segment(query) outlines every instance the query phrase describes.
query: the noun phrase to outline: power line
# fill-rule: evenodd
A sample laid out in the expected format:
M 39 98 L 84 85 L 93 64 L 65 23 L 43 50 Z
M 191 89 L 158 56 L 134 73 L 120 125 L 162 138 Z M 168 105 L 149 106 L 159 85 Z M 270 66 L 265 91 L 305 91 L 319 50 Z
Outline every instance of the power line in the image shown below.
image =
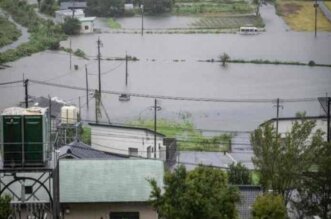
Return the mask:
M 174 100 L 188 101 L 205 102 L 212 102 L 233 103 L 274 103 L 276 99 L 234 99 L 226 98 L 228 99 L 210 98 L 205 98 L 185 97 L 173 96 L 155 95 L 149 94 L 131 93 L 127 93 L 128 95 L 136 97 L 147 98 L 159 99 Z M 66 85 L 47 82 L 43 81 L 35 80 L 30 80 L 30 82 L 43 85 L 58 87 L 76 90 L 84 91 L 87 89 L 81 87 Z M 307 102 L 316 101 L 316 98 L 295 98 L 293 99 L 281 99 L 283 103 L 284 102 Z M 120 95 L 124 92 L 116 91 L 111 91 L 103 90 L 102 93 L 116 95 Z M 94 91 L 94 89 L 89 89 L 89 91 Z

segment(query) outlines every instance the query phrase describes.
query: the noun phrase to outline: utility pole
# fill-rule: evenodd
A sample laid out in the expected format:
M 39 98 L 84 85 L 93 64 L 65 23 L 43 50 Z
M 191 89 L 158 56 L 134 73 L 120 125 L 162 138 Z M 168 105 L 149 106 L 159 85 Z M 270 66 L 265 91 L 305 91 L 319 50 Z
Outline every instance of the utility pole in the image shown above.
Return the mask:
M 153 106 L 154 110 L 154 158 L 156 159 L 156 136 L 157 132 L 156 134 L 157 130 L 157 111 L 161 110 L 161 107 L 157 105 L 157 99 L 154 99 L 154 108 Z
M 327 102 L 328 106 L 327 104 L 327 142 L 330 142 L 331 141 L 330 132 L 330 111 L 331 97 L 328 97 Z
M 126 60 L 126 71 L 125 84 L 127 87 L 128 81 L 128 57 L 126 52 L 125 62 Z
M 89 107 L 89 93 L 88 78 L 88 73 L 87 66 L 85 63 L 85 67 L 86 79 L 86 98 L 87 110 Z
M 98 56 L 97 54 L 98 58 L 98 73 L 99 89 L 99 95 L 101 99 L 101 57 L 100 50 L 101 42 L 99 37 L 97 42 L 98 48 Z
M 315 0 L 314 6 L 315 10 L 315 39 L 317 36 L 317 9 L 319 5 L 318 6 L 317 0 Z
M 156 160 L 156 139 L 157 123 L 157 112 L 156 114 L 157 110 L 157 101 L 155 98 L 154 103 L 154 157 Z
M 274 107 L 278 108 L 276 110 L 276 134 L 278 138 L 279 130 L 278 131 L 279 127 L 278 129 L 279 126 L 279 109 L 284 107 L 281 105 L 280 104 L 280 100 L 278 97 L 276 101 L 276 106 Z
M 95 102 L 96 104 L 95 109 L 96 123 L 100 122 L 99 121 L 98 118 L 100 114 L 101 95 L 101 58 L 100 47 L 102 43 L 99 37 L 97 42 L 98 50 L 98 56 L 97 54 L 98 60 L 98 79 L 99 87 L 98 91 L 95 91 Z
M 142 17 L 141 26 L 141 34 L 143 37 L 144 27 L 144 20 L 143 22 L 144 18 L 144 6 L 145 5 L 141 4 L 141 12 L 142 16 L 140 17 Z
M 71 39 L 70 37 L 69 44 L 70 48 L 69 53 L 70 69 L 71 71 L 72 67 L 72 44 Z
M 25 108 L 28 108 L 28 86 L 29 80 L 27 79 L 25 80 L 24 80 L 25 94 Z

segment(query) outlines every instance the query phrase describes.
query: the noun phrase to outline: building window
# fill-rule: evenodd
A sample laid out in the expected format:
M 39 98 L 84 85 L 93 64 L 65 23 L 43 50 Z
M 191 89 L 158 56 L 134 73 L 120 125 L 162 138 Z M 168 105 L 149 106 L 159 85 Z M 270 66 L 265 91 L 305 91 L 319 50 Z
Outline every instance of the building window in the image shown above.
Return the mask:
M 129 148 L 129 155 L 136 156 L 138 156 L 138 148 Z
M 110 215 L 110 219 L 139 219 L 139 212 L 111 212 Z
M 90 27 L 86 25 L 84 26 L 85 30 L 88 30 L 89 28 Z

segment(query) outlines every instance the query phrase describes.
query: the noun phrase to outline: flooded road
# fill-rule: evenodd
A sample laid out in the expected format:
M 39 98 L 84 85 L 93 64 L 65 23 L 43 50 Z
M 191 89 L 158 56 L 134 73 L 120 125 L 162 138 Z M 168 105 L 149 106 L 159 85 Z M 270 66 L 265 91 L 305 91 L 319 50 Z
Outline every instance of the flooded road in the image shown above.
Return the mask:
M 260 59 L 307 62 L 313 60 L 317 63 L 331 64 L 331 33 L 318 33 L 318 37 L 314 38 L 314 33 L 299 33 L 290 31 L 280 18 L 275 15 L 273 7 L 265 6 L 262 12 L 267 25 L 266 32 L 253 36 L 245 36 L 237 34 L 171 34 L 146 34 L 142 36 L 138 34 L 112 34 L 108 33 L 85 35 L 71 38 L 73 49 L 82 49 L 88 56 L 90 60 L 73 57 L 72 65 L 78 65 L 78 71 L 69 69 L 69 55 L 63 52 L 56 52 L 46 51 L 19 60 L 13 63 L 8 63 L 13 67 L 0 71 L 0 81 L 11 81 L 26 78 L 85 88 L 85 64 L 87 64 L 89 88 L 97 88 L 97 46 L 96 42 L 99 36 L 103 43 L 101 54 L 104 59 L 114 57 L 124 57 L 126 53 L 139 59 L 137 62 L 129 62 L 128 67 L 129 76 L 128 87 L 125 87 L 125 61 L 109 61 L 103 60 L 101 64 L 102 80 L 102 90 L 117 91 L 141 94 L 180 97 L 230 99 L 242 100 L 249 99 L 268 99 L 262 103 L 186 101 L 180 100 L 159 100 L 162 110 L 158 112 L 158 118 L 179 119 L 187 117 L 193 121 L 199 128 L 208 129 L 243 131 L 253 129 L 265 120 L 276 116 L 276 111 L 272 99 L 281 98 L 303 98 L 324 96 L 331 93 L 331 68 L 319 67 L 275 65 L 230 64 L 223 68 L 219 63 L 200 62 L 197 60 L 216 59 L 225 51 L 232 59 Z M 144 118 L 153 118 L 153 112 L 149 109 L 154 100 L 150 98 L 131 97 L 130 102 L 119 102 L 117 95 L 103 94 L 103 102 L 112 121 L 121 123 L 131 119 Z M 31 83 L 28 94 L 36 96 L 57 96 L 66 100 L 70 100 L 78 106 L 78 96 L 81 96 L 81 103 L 84 119 L 94 119 L 94 101 L 90 102 L 89 116 L 86 112 L 86 101 L 85 92 L 81 91 L 35 84 Z M 297 111 L 307 111 L 308 115 L 320 115 L 322 112 L 318 102 L 309 100 L 300 102 L 282 103 L 281 116 L 294 116 Z M 0 86 L 0 109 L 11 106 L 24 99 L 24 88 L 20 85 Z M 64 47 L 69 47 L 69 41 L 61 42 Z M 106 121 L 105 115 L 102 120 Z

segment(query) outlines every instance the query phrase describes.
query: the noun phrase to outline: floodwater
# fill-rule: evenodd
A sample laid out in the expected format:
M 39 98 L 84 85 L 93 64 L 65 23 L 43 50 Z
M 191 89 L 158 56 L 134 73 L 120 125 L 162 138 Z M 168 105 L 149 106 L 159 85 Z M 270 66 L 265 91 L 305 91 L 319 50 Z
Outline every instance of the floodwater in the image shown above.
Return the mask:
M 125 86 L 125 61 L 101 61 L 102 83 L 102 90 L 125 92 L 140 94 L 179 97 L 228 99 L 242 100 L 249 99 L 267 99 L 267 103 L 221 102 L 187 101 L 161 99 L 159 103 L 162 109 L 157 113 L 158 118 L 180 119 L 186 117 L 190 118 L 201 129 L 230 131 L 239 131 L 252 130 L 265 120 L 275 117 L 276 113 L 275 103 L 270 100 L 278 98 L 314 98 L 331 93 L 331 68 L 319 67 L 276 65 L 230 64 L 223 68 L 219 63 L 198 62 L 199 60 L 216 59 L 225 52 L 233 59 L 260 59 L 307 62 L 313 60 L 317 63 L 331 64 L 331 33 L 318 33 L 318 37 L 314 39 L 314 33 L 299 33 L 291 31 L 275 13 L 273 6 L 263 6 L 261 11 L 267 25 L 266 32 L 253 36 L 245 36 L 237 34 L 143 34 L 115 34 L 107 33 L 83 35 L 71 38 L 73 49 L 81 48 L 89 57 L 89 61 L 72 56 L 72 67 L 78 64 L 79 70 L 69 70 L 69 55 L 63 52 L 45 51 L 9 64 L 11 68 L 0 71 L 0 82 L 19 80 L 26 78 L 79 87 L 86 87 L 85 68 L 86 63 L 88 72 L 89 87 L 94 89 L 98 87 L 97 79 L 98 65 L 96 58 L 98 37 L 102 41 L 101 54 L 103 58 L 124 57 L 126 53 L 139 59 L 139 61 L 128 63 L 128 87 Z M 154 103 L 154 98 L 131 97 L 130 102 L 118 102 L 118 95 L 103 94 L 102 99 L 111 121 L 121 123 L 131 119 L 144 118 L 153 118 L 151 107 Z M 94 119 L 94 101 L 90 102 L 87 116 L 86 92 L 31 83 L 28 94 L 36 96 L 55 96 L 77 104 L 81 95 L 81 105 L 84 119 Z M 294 116 L 297 111 L 307 111 L 308 115 L 319 115 L 323 112 L 317 100 L 281 104 L 280 116 Z M 0 109 L 11 106 L 24 99 L 23 84 L 0 86 Z M 122 26 L 130 27 L 132 21 L 139 23 L 139 17 L 121 19 Z M 69 47 L 69 40 L 61 43 L 64 47 Z M 170 26 L 174 19 L 168 19 L 169 25 Z M 167 20 L 160 20 L 160 26 Z M 101 121 L 107 121 L 104 114 Z M 182 22 L 187 23 L 187 18 Z

